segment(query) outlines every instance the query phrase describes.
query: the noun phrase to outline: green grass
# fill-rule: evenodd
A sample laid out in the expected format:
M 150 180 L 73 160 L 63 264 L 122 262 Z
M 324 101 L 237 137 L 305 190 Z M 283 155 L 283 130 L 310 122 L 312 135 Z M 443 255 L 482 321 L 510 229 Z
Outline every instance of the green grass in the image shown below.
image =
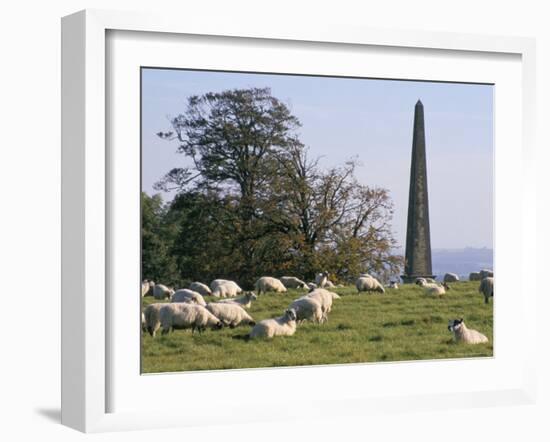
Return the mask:
M 440 298 L 430 298 L 424 295 L 422 288 L 412 285 L 400 286 L 399 290 L 387 290 L 385 294 L 358 294 L 353 286 L 334 289 L 343 299 L 335 300 L 327 323 L 320 325 L 308 323 L 299 326 L 293 337 L 277 337 L 271 340 L 250 340 L 234 339 L 249 332 L 250 327 L 226 328 L 218 331 L 208 330 L 201 335 L 185 330 L 178 330 L 165 336 L 158 334 L 155 339 L 144 333 L 142 340 L 142 369 L 144 373 L 153 373 L 179 371 L 310 365 L 471 357 L 488 357 L 493 355 L 492 335 L 493 331 L 493 303 L 484 304 L 482 296 L 477 291 L 480 282 L 460 282 L 452 285 L 452 290 Z M 281 315 L 290 303 L 305 291 L 291 290 L 283 295 L 270 294 L 260 296 L 248 311 L 256 321 Z M 468 327 L 476 329 L 489 337 L 489 343 L 477 345 L 455 344 L 447 327 L 448 319 L 463 317 Z M 143 306 L 155 301 L 150 298 L 143 298 Z

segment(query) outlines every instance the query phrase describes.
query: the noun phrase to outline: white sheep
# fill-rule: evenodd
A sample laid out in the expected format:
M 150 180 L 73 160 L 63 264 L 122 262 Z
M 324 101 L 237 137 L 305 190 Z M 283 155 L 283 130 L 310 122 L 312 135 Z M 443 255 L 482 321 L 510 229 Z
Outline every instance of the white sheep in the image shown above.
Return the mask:
M 479 281 L 481 280 L 481 276 L 480 272 L 471 272 L 469 275 L 469 281 Z
M 419 285 L 423 287 L 424 289 L 424 293 L 429 296 L 441 296 L 445 294 L 446 290 L 450 290 L 450 286 L 445 282 L 441 285 L 437 283 L 433 283 L 423 282 L 421 281 Z
M 422 286 L 422 285 L 427 283 L 428 281 L 427 282 L 426 278 L 419 277 L 415 279 L 415 284 L 418 285 Z
M 494 277 L 493 271 L 488 269 L 483 269 L 479 271 L 481 280 L 485 278 L 486 277 Z
M 153 295 L 155 299 L 160 300 L 166 299 L 170 299 L 173 294 L 174 294 L 174 290 L 162 284 L 155 284 L 153 287 Z
M 151 291 L 152 285 L 151 287 L 151 282 L 144 280 L 141 285 L 141 296 L 143 297 L 152 295 L 152 289 Z
M 283 284 L 279 279 L 271 277 L 261 277 L 256 281 L 255 286 L 256 291 L 260 294 L 270 292 L 283 293 L 287 291 L 286 287 Z
M 431 278 L 425 278 L 425 281 L 428 283 L 437 283 L 437 281 L 435 279 Z
M 232 328 L 236 327 L 242 324 L 254 326 L 256 321 L 239 305 L 234 303 L 208 303 L 206 309 L 226 325 L 230 326 Z
M 146 331 L 153 337 L 157 334 L 156 333 L 160 327 L 160 309 L 164 306 L 169 305 L 169 303 L 154 303 L 147 306 L 144 311 L 145 327 Z
M 210 288 L 205 284 L 198 282 L 194 282 L 190 284 L 189 289 L 194 291 L 202 295 L 203 296 L 207 296 L 212 294 L 212 292 Z
M 485 303 L 489 303 L 489 298 L 494 296 L 494 278 L 489 276 L 484 278 L 480 281 L 479 292 L 483 294 L 485 299 Z
M 193 334 L 196 329 L 200 333 L 208 327 L 214 329 L 219 329 L 223 327 L 223 323 L 220 320 L 204 307 L 196 304 L 184 303 L 168 303 L 161 307 L 159 313 L 163 336 L 171 331 L 170 330 L 191 328 Z
M 323 288 L 326 284 L 328 280 L 328 276 L 329 276 L 328 272 L 324 271 L 324 272 L 316 274 L 315 279 L 315 283 L 319 288 Z
M 284 315 L 280 317 L 267 319 L 263 320 L 256 324 L 248 335 L 250 339 L 259 338 L 272 338 L 275 336 L 290 336 L 294 334 L 296 330 L 296 310 L 290 309 L 285 311 Z
M 376 279 L 372 277 L 359 277 L 356 281 L 356 287 L 359 292 L 364 291 L 368 292 L 377 291 L 375 292 L 386 293 L 381 283 Z
M 144 312 L 141 312 L 141 328 L 143 333 L 145 333 L 147 330 L 146 325 L 146 321 Z
M 372 278 L 372 276 L 368 273 L 360 273 L 358 277 Z
M 321 305 L 323 316 L 324 321 L 328 320 L 328 314 L 331 310 L 333 301 L 335 299 L 340 299 L 339 295 L 333 292 L 331 292 L 325 289 L 315 289 L 301 298 L 308 298 L 317 299 Z
M 237 298 L 222 299 L 222 300 L 217 301 L 217 303 L 234 303 L 239 305 L 243 307 L 244 308 L 250 308 L 251 306 L 252 301 L 258 300 L 257 299 L 257 295 L 253 292 L 246 292 L 244 295 Z
M 180 289 L 173 294 L 171 298 L 171 302 L 183 302 L 194 303 L 199 305 L 206 306 L 206 302 L 200 293 L 194 291 L 189 289 Z
M 303 281 L 295 277 L 289 276 L 284 276 L 280 278 L 280 280 L 287 289 L 298 288 L 303 289 L 307 289 L 307 284 Z
M 322 307 L 319 299 L 305 296 L 295 300 L 290 304 L 289 308 L 295 310 L 296 314 L 296 320 L 300 322 L 303 321 L 308 320 L 315 323 L 320 323 L 324 322 L 324 316 Z
M 455 341 L 460 343 L 473 344 L 477 344 L 484 343 L 488 342 L 488 338 L 484 335 L 477 331 L 472 329 L 468 329 L 465 324 L 463 319 L 458 319 L 450 320 L 448 324 L 448 330 L 453 332 Z
M 451 282 L 458 282 L 460 279 L 458 275 L 454 273 L 445 273 L 443 280 L 443 281 L 448 283 Z
M 226 280 L 214 280 L 211 286 L 212 288 L 212 295 L 219 298 L 234 297 L 241 293 L 242 290 L 235 282 Z M 216 284 L 213 283 L 216 282 Z

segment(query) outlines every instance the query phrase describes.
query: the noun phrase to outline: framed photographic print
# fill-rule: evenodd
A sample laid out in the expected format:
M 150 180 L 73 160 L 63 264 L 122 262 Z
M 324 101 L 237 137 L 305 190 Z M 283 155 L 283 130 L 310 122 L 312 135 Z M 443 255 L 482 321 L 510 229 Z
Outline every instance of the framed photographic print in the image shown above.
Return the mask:
M 515 277 L 534 265 L 533 177 L 528 173 L 533 159 L 534 51 L 531 39 L 316 27 L 261 29 L 235 23 L 222 28 L 199 21 L 181 24 L 168 18 L 87 10 L 63 19 L 63 362 L 62 423 L 84 431 L 207 424 L 317 416 L 366 414 L 375 409 L 395 410 L 530 402 L 534 391 L 533 348 L 525 338 L 533 334 L 534 280 Z M 210 393 L 219 392 L 216 410 L 209 406 Z M 226 412 L 246 405 L 248 413 Z M 296 392 L 290 404 L 283 390 Z M 250 393 L 254 392 L 255 407 L 249 409 Z

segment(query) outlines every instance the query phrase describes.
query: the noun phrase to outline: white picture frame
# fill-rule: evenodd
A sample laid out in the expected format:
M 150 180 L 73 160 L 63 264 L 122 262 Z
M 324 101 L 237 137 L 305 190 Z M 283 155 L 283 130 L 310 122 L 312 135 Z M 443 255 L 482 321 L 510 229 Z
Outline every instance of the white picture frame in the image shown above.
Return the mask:
M 407 392 L 369 395 L 360 391 L 354 396 L 338 395 L 338 389 L 330 389 L 323 400 L 314 396 L 305 408 L 303 402 L 281 408 L 278 403 L 256 407 L 254 412 L 241 417 L 225 413 L 206 416 L 200 406 L 193 410 L 168 408 L 164 410 L 147 408 L 147 402 L 132 410 L 113 410 L 108 397 L 114 387 L 110 373 L 113 355 L 107 331 L 112 315 L 108 293 L 110 285 L 109 265 L 113 259 L 110 243 L 114 230 L 108 228 L 112 219 L 114 197 L 110 194 L 109 135 L 106 131 L 106 121 L 111 115 L 108 106 L 109 80 L 106 76 L 108 49 L 107 32 L 149 32 L 159 36 L 211 36 L 290 44 L 336 45 L 340 48 L 369 46 L 381 51 L 393 48 L 420 49 L 438 53 L 469 53 L 481 60 L 491 54 L 501 54 L 519 59 L 521 73 L 519 147 L 515 154 L 521 161 L 522 186 L 517 192 L 522 210 L 518 212 L 515 226 L 521 227 L 519 239 L 510 246 L 521 258 L 520 274 L 526 275 L 530 268 L 535 268 L 536 247 L 535 228 L 535 175 L 529 172 L 534 169 L 535 47 L 533 39 L 441 33 L 363 29 L 335 26 L 256 25 L 243 22 L 220 23 L 197 19 L 182 21 L 175 17 L 93 10 L 87 10 L 62 18 L 62 373 L 62 423 L 85 432 L 178 426 L 207 425 L 214 417 L 218 423 L 261 421 L 297 417 L 334 415 L 336 407 L 340 415 L 360 415 L 382 410 L 392 412 L 403 410 L 533 403 L 536 391 L 534 358 L 535 348 L 534 342 L 536 307 L 536 281 L 532 278 L 521 278 L 521 285 L 510 285 L 521 294 L 516 307 L 522 314 L 519 323 L 523 328 L 522 353 L 516 367 L 517 378 L 485 389 L 463 387 L 461 392 L 438 391 L 438 386 L 425 394 Z M 257 380 L 273 377 L 276 388 L 281 388 L 280 382 L 293 382 L 289 373 L 305 382 L 307 373 L 299 369 L 255 370 Z M 208 382 L 218 385 L 223 382 L 219 372 L 195 375 L 193 383 Z M 471 374 L 480 368 L 472 360 L 454 364 L 451 360 L 445 370 L 469 369 Z M 400 373 L 408 372 L 413 376 L 426 369 L 425 365 L 410 364 L 399 367 Z M 163 389 L 178 384 L 178 376 L 162 376 Z M 337 369 L 313 367 L 306 370 L 331 376 Z M 356 364 L 348 373 L 359 380 L 363 366 Z M 378 364 L 367 369 L 372 373 L 391 369 L 389 365 Z M 227 374 L 237 383 L 242 372 Z M 503 167 L 512 167 L 514 163 L 510 161 Z

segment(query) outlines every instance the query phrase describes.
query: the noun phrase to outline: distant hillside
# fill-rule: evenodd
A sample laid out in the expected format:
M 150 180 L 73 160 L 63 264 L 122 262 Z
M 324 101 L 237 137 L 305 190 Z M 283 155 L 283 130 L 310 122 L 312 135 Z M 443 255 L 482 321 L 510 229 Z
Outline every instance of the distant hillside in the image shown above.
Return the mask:
M 484 268 L 493 269 L 493 249 L 487 248 L 468 248 L 461 249 L 432 249 L 432 269 L 435 275 L 439 277 L 443 276 L 446 272 L 457 273 L 463 280 L 463 276 L 467 278 L 470 272 L 474 272 Z

